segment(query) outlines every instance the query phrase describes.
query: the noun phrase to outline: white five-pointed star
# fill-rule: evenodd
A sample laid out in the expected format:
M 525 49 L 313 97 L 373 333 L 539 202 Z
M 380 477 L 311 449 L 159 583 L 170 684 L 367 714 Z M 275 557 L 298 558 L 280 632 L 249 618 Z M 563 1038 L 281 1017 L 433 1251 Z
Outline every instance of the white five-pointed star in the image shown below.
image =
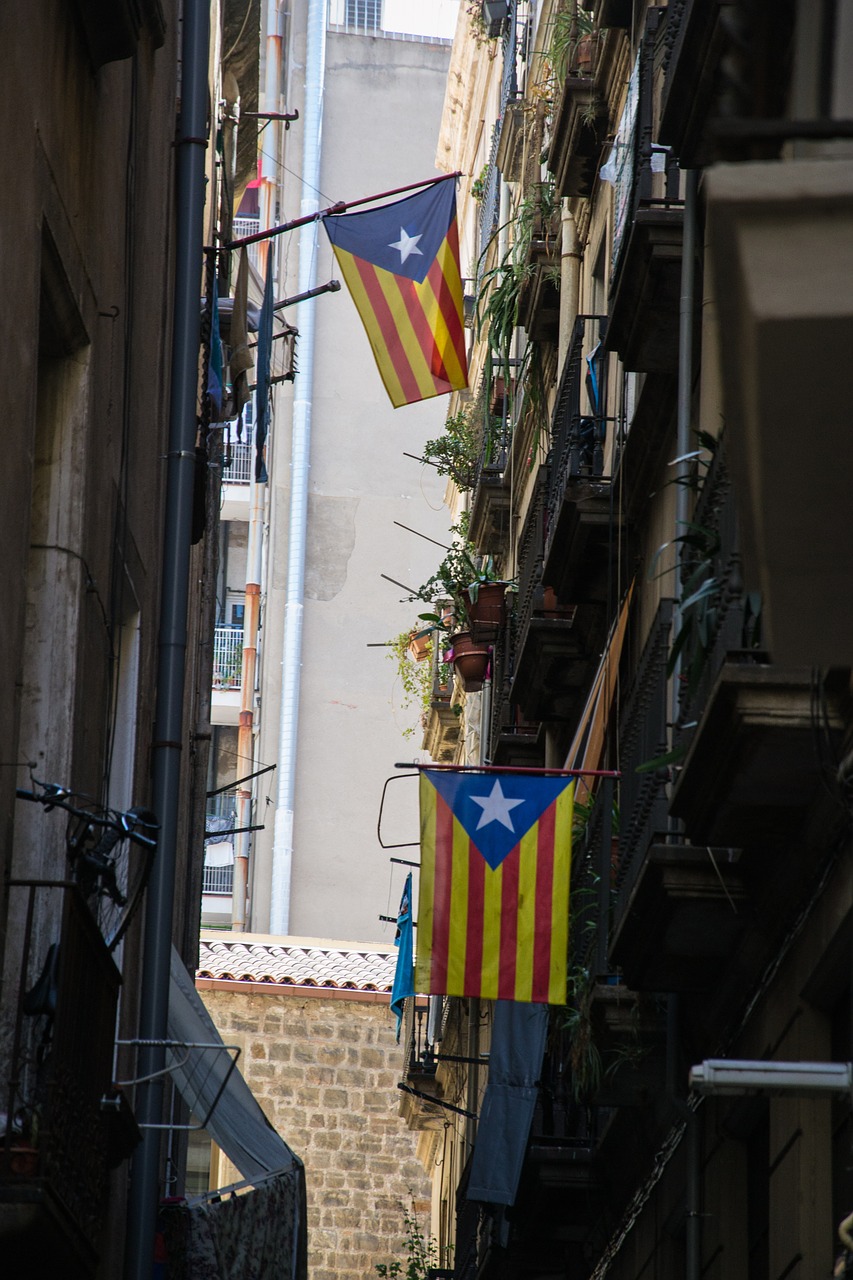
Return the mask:
M 524 802 L 522 799 L 510 799 L 504 796 L 499 780 L 495 780 L 491 793 L 487 796 L 471 796 L 471 800 L 482 807 L 483 812 L 477 825 L 477 830 L 494 821 L 498 822 L 514 833 L 514 825 L 509 815 L 511 810 Z
M 401 265 L 406 262 L 407 258 L 411 255 L 423 256 L 423 252 L 417 247 L 418 241 L 422 238 L 421 234 L 411 237 L 401 225 L 400 240 L 387 246 L 399 251 L 401 256 Z

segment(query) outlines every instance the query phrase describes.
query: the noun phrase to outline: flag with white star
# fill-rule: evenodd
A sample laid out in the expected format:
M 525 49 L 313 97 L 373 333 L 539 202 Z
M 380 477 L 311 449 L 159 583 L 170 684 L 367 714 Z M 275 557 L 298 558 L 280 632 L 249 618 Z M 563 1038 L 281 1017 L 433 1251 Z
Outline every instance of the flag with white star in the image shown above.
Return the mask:
M 565 775 L 426 769 L 420 774 L 421 854 L 415 988 L 423 993 L 558 1004 L 566 1002 L 569 886 L 574 779 Z
M 463 303 L 454 181 L 437 181 L 409 197 L 367 211 L 328 215 L 323 220 L 338 262 L 363 323 L 385 388 L 395 408 L 468 386 L 463 319 Z

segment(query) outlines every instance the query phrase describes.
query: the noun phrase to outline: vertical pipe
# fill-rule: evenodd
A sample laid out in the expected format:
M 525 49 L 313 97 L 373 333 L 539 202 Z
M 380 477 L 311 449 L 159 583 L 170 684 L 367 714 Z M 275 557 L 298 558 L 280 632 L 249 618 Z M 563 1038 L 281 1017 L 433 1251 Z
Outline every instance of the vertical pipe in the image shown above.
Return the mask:
M 701 1270 L 701 1112 L 690 1111 L 686 1119 L 687 1129 L 686 1215 L 686 1280 L 700 1280 Z
M 469 1059 L 466 1098 L 466 1109 L 472 1114 L 466 1118 L 465 1125 L 466 1142 L 469 1156 L 473 1150 L 476 1141 L 477 1127 L 477 1110 L 479 1094 L 479 1066 L 477 1061 L 480 1050 L 480 999 L 472 996 L 468 1001 L 468 1018 L 467 1055 Z
M 597 899 L 598 927 L 596 937 L 596 967 L 598 976 L 605 976 L 609 971 L 609 931 L 613 800 L 614 782 L 612 778 L 605 778 L 602 787 L 604 810 L 599 865 L 599 878 Z
M 260 602 L 264 508 L 266 485 L 257 481 L 252 467 L 250 486 L 250 516 L 247 555 L 247 576 L 244 605 L 244 626 L 241 689 L 241 706 L 238 731 L 237 762 L 238 777 L 243 777 L 252 772 L 254 765 L 254 695 L 256 676 Z M 249 864 L 252 787 L 250 783 L 238 786 L 234 869 L 231 922 L 233 931 L 245 931 Z
M 300 303 L 296 318 L 300 337 L 300 362 L 294 386 L 288 564 L 283 645 L 283 663 L 278 762 L 279 774 L 274 832 L 270 924 L 272 934 L 285 935 L 290 931 L 290 913 L 298 718 L 301 672 L 308 496 L 315 337 L 315 299 Z M 325 66 L 326 0 L 309 0 L 307 34 L 301 216 L 308 216 L 316 207 L 316 192 L 320 187 L 322 104 Z M 299 235 L 299 293 L 308 292 L 316 283 L 317 220 L 303 225 Z
M 208 0 L 183 0 L 181 113 L 176 151 L 176 252 L 165 529 L 163 550 L 156 708 L 152 749 L 153 806 L 161 824 L 158 848 L 148 892 L 144 936 L 139 1037 L 144 1040 L 165 1040 L 167 1032 L 182 740 L 195 457 L 196 409 L 200 336 L 200 293 L 203 260 L 210 12 Z M 146 1128 L 132 1165 L 126 1248 L 127 1280 L 151 1280 L 157 1212 L 160 1190 L 160 1133 Z M 161 1120 L 163 1082 L 157 1079 L 139 1087 L 135 1116 L 142 1126 Z M 144 1076 L 163 1067 L 164 1050 L 151 1048 L 140 1055 L 139 1074 Z
M 685 459 L 691 448 L 690 435 L 692 398 L 695 294 L 695 268 L 698 174 L 697 170 L 687 170 L 685 174 L 685 196 L 679 314 L 679 349 L 678 358 L 676 458 L 681 460 L 677 464 L 676 485 L 676 537 L 680 537 L 685 531 L 690 516 L 688 480 L 690 463 Z M 677 723 L 679 716 L 680 662 L 674 673 L 672 684 L 672 722 Z M 681 624 L 679 607 L 676 599 L 673 621 L 673 634 L 678 634 Z M 676 558 L 676 581 L 678 590 L 681 580 L 680 569 L 685 552 L 681 549 Z
M 270 120 L 264 128 L 260 160 L 259 224 L 261 229 L 272 227 L 278 220 L 275 197 L 279 182 L 278 163 L 278 148 L 281 124 Z M 265 73 L 264 80 L 264 111 L 275 112 L 280 110 L 280 98 L 282 41 L 279 28 L 278 0 L 267 0 L 266 7 Z M 262 278 L 266 278 L 267 254 L 275 251 L 270 240 L 258 242 L 258 269 Z
M 567 198 L 561 201 L 561 226 L 560 305 L 558 347 L 558 378 L 562 372 L 570 345 L 579 308 L 581 254 L 578 241 L 577 226 Z

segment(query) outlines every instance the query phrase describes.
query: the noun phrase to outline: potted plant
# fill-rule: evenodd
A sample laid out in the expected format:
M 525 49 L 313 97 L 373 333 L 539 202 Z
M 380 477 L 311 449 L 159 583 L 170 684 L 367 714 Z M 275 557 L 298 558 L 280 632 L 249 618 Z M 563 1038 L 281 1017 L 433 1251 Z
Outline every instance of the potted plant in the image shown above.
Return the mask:
M 496 640 L 505 621 L 507 611 L 506 592 L 510 584 L 496 575 L 492 557 L 484 557 L 474 577 L 466 588 L 468 621 L 472 635 L 476 643 L 492 643 Z
M 589 75 L 593 69 L 598 33 L 591 16 L 575 4 L 555 14 L 553 22 L 549 52 L 549 60 L 558 80 L 562 80 L 568 75 Z
M 446 657 L 453 665 L 462 685 L 466 692 L 478 692 L 482 687 L 488 674 L 491 661 L 492 651 L 489 645 L 475 640 L 470 630 L 462 630 L 454 633 L 449 639 L 449 646 Z
M 443 434 L 436 439 L 427 441 L 423 449 L 422 459 L 434 466 L 439 475 L 448 476 L 462 493 L 473 487 L 480 446 L 480 433 L 476 425 L 477 405 L 471 405 L 454 414 L 449 414 L 446 420 Z

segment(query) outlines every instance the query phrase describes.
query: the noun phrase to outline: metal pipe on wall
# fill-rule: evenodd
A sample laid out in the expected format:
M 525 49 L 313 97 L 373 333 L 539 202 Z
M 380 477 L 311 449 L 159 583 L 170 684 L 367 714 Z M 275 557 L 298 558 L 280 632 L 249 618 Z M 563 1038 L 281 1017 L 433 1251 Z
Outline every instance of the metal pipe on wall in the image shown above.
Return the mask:
M 278 221 L 278 212 L 275 199 L 279 181 L 279 158 L 278 154 L 281 124 L 270 119 L 267 124 L 263 135 L 264 143 L 260 150 L 259 224 L 261 229 L 271 228 Z M 280 97 L 282 52 L 282 41 L 278 0 L 267 0 L 266 8 L 265 72 L 264 79 L 264 110 L 269 113 L 280 112 Z M 267 253 L 273 252 L 272 241 L 263 239 L 258 245 L 258 269 L 262 278 L 266 278 Z
M 162 573 L 156 706 L 152 756 L 154 809 L 161 823 L 158 848 L 147 896 L 138 1037 L 151 1041 L 167 1039 L 177 834 L 179 811 L 195 459 L 196 409 L 200 339 L 199 301 L 203 262 L 210 8 L 206 0 L 184 0 L 181 57 L 181 114 L 176 149 L 176 241 L 166 505 Z M 126 1277 L 130 1280 L 150 1280 L 153 1270 L 154 1246 L 161 1177 L 159 1131 L 146 1128 L 132 1163 L 126 1246 Z M 140 1085 L 135 1110 L 140 1126 L 161 1121 L 163 1078 Z M 138 1074 L 143 1077 L 162 1068 L 166 1057 L 163 1048 L 145 1048 L 140 1054 Z
M 258 635 L 259 631 L 263 534 L 266 484 L 256 481 L 253 469 L 250 485 L 250 515 L 247 557 L 247 579 L 245 589 L 243 647 L 241 681 L 241 706 L 239 718 L 237 753 L 238 776 L 243 777 L 254 770 L 254 695 L 256 679 Z M 231 921 L 233 931 L 244 931 L 246 926 L 251 814 L 252 786 L 244 784 L 237 788 L 236 836 L 234 848 L 234 868 Z
M 300 366 L 294 383 L 288 564 L 282 662 L 282 689 L 278 754 L 279 772 L 273 846 L 270 933 L 285 936 L 290 927 L 296 764 L 302 645 L 315 338 L 315 299 L 299 304 L 296 321 L 300 336 Z M 316 193 L 320 186 L 322 104 L 325 70 L 326 0 L 309 0 L 307 31 L 301 213 L 308 217 L 316 207 Z M 309 292 L 316 284 L 318 222 L 314 219 L 301 227 L 299 235 L 299 293 Z

